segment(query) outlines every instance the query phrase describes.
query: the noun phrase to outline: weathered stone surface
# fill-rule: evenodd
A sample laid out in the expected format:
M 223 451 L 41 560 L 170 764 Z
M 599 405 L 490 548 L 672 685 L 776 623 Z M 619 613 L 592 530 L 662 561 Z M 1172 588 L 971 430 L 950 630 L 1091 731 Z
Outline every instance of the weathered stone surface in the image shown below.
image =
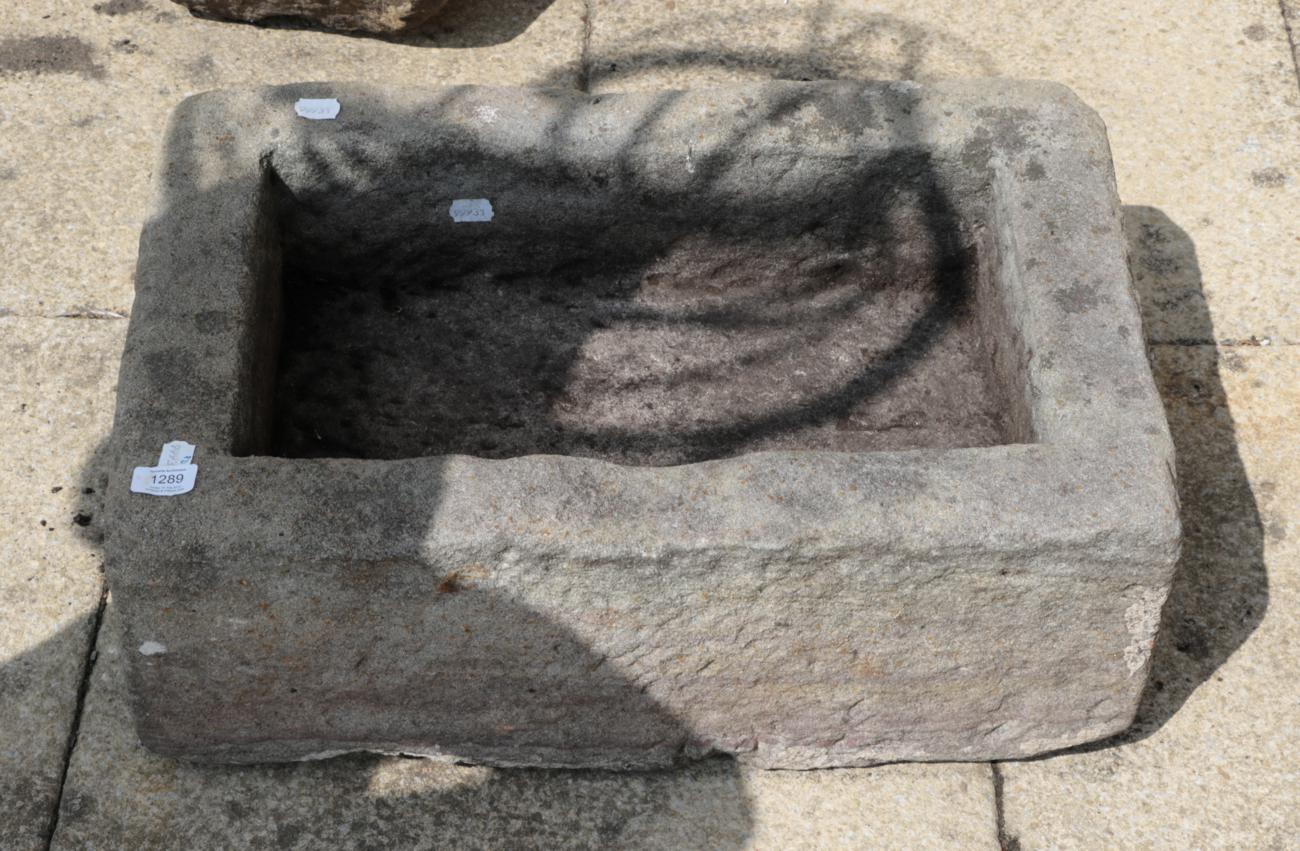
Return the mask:
M 173 0 L 199 14 L 250 22 L 278 18 L 292 18 L 317 24 L 331 29 L 384 34 L 394 34 L 417 30 L 424 25 L 446 4 L 447 0 Z
M 278 849 L 475 849 L 528 848 L 648 851 L 771 849 L 967 849 L 997 851 L 989 767 L 981 764 L 907 764 L 813 772 L 773 772 L 743 767 L 728 759 L 712 759 L 669 771 L 627 772 L 497 769 L 391 757 L 357 756 L 288 765 L 230 766 L 179 762 L 141 748 L 130 719 L 126 671 L 133 648 L 122 648 L 119 612 L 110 601 L 77 747 L 71 759 L 53 850 L 68 851 L 99 847 L 154 851 L 274 847 Z
M 1050 84 L 977 81 L 921 88 L 913 84 L 786 84 L 620 97 L 473 87 L 417 92 L 320 83 L 198 96 L 178 108 L 163 161 L 158 209 L 145 230 L 114 445 L 110 574 L 130 653 L 135 713 L 143 742 L 164 754 L 223 761 L 303 759 L 350 750 L 401 751 L 503 765 L 646 767 L 716 750 L 762 766 L 800 767 L 1023 756 L 1116 733 L 1132 720 L 1179 542 L 1168 432 L 1143 351 L 1102 125 L 1068 90 Z M 476 316 L 516 372 L 532 365 L 538 381 L 513 390 L 554 428 L 500 451 L 504 422 L 491 359 L 474 343 L 421 350 L 406 372 L 398 337 L 441 336 L 440 310 L 466 288 L 485 297 L 515 289 L 517 317 Z M 128 494 L 130 471 L 176 437 L 199 445 L 199 487 L 175 500 Z M 557 301 L 591 321 L 588 335 L 551 346 L 527 324 Z M 463 398 L 484 408 L 475 424 L 451 420 L 422 373 L 452 371 Z M 292 112 L 298 96 L 339 98 L 339 119 L 307 123 Z M 490 198 L 492 223 L 455 224 L 447 213 L 454 198 Z M 978 437 L 934 423 L 956 404 L 989 421 Z M 790 365 L 733 400 L 721 388 L 771 361 Z M 295 321 L 354 356 L 308 350 Z M 771 325 L 798 333 L 799 352 L 776 349 Z M 744 266 L 757 250 L 780 275 Z M 622 371 L 618 353 L 638 352 L 639 370 Z M 672 345 L 636 348 L 647 329 Z M 997 398 L 1000 417 L 977 405 L 980 393 Z M 446 431 L 473 437 L 447 448 Z

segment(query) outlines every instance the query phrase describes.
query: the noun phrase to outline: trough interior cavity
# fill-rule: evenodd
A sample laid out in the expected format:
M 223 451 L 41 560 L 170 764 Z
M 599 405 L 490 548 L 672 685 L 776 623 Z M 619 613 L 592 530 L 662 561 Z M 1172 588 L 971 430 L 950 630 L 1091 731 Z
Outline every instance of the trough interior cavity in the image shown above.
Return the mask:
M 1012 442 L 1008 384 L 983 337 L 1003 326 L 990 299 L 992 264 L 980 225 L 962 221 L 921 162 L 900 162 L 823 189 L 831 198 L 754 187 L 751 198 L 654 195 L 632 177 L 506 175 L 498 182 L 468 170 L 418 189 L 398 182 L 350 195 L 340 186 L 276 188 L 282 291 L 270 454 L 289 457 L 397 458 L 449 454 L 504 458 L 533 454 L 587 456 L 632 465 L 674 465 L 769 449 L 863 451 L 986 446 Z M 489 197 L 496 213 L 489 223 L 454 223 L 446 210 L 456 197 Z

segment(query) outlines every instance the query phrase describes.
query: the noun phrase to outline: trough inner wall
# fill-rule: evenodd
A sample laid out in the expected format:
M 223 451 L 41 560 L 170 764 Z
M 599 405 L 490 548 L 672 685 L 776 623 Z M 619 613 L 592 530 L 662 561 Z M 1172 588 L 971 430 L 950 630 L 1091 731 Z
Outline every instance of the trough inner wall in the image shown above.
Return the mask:
M 751 171 L 785 177 L 753 185 L 722 176 L 692 194 L 654 186 L 653 169 L 540 170 L 510 160 L 444 152 L 437 174 L 414 168 L 415 177 L 376 172 L 355 192 L 356 178 L 270 174 L 282 266 L 275 282 L 283 308 L 272 315 L 276 370 L 266 453 L 286 457 L 399 458 L 451 454 L 496 458 L 551 454 L 593 457 L 637 466 L 687 463 L 770 449 L 864 451 L 987 446 L 1024 441 L 1029 435 L 1010 386 L 1024 377 L 997 342 L 1009 329 L 983 203 L 957 203 L 930 157 L 909 150 L 896 155 L 847 161 L 772 155 Z M 452 199 L 491 198 L 494 221 L 456 224 L 447 212 Z

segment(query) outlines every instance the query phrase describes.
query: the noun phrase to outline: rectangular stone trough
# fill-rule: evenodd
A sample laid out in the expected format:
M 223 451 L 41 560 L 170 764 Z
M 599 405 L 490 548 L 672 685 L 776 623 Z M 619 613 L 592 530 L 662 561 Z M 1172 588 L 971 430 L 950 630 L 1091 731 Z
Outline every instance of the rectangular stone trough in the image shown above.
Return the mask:
M 145 746 L 180 758 L 232 762 L 309 759 L 354 750 L 401 752 L 498 765 L 653 767 L 718 751 L 761 766 L 803 768 L 911 760 L 1007 760 L 1121 732 L 1134 716 L 1180 543 L 1170 441 L 1148 365 L 1128 271 L 1106 138 L 1100 119 L 1065 88 L 1045 83 L 971 81 L 922 88 L 910 83 L 794 83 L 628 95 L 465 87 L 411 91 L 326 83 L 202 94 L 177 107 L 159 168 L 157 205 L 144 231 L 113 444 L 108 558 L 113 600 L 125 616 L 137 728 Z M 169 498 L 129 492 L 132 467 L 153 464 L 165 441 L 197 444 L 195 489 Z M 299 98 L 337 99 L 335 118 L 300 117 Z

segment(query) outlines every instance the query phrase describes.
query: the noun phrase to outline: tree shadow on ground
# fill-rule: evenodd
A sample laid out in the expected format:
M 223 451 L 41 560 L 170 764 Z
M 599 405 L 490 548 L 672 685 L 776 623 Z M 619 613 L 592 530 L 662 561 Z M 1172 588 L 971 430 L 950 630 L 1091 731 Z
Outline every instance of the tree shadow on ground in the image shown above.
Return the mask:
M 583 87 L 617 90 L 625 87 L 646 88 L 639 78 L 643 75 L 656 86 L 680 87 L 746 80 L 921 80 L 963 76 L 994 76 L 999 72 L 991 54 L 942 29 L 885 12 L 864 12 L 843 8 L 843 4 L 822 0 L 816 4 L 779 7 L 762 12 L 767 19 L 757 40 L 713 38 L 713 34 L 755 32 L 754 12 L 697 12 L 684 4 L 663 15 L 663 22 L 634 29 L 609 41 L 602 40 L 584 71 Z M 550 84 L 565 84 L 563 74 L 555 73 Z M 594 24 L 600 33 L 601 11 L 598 5 Z

